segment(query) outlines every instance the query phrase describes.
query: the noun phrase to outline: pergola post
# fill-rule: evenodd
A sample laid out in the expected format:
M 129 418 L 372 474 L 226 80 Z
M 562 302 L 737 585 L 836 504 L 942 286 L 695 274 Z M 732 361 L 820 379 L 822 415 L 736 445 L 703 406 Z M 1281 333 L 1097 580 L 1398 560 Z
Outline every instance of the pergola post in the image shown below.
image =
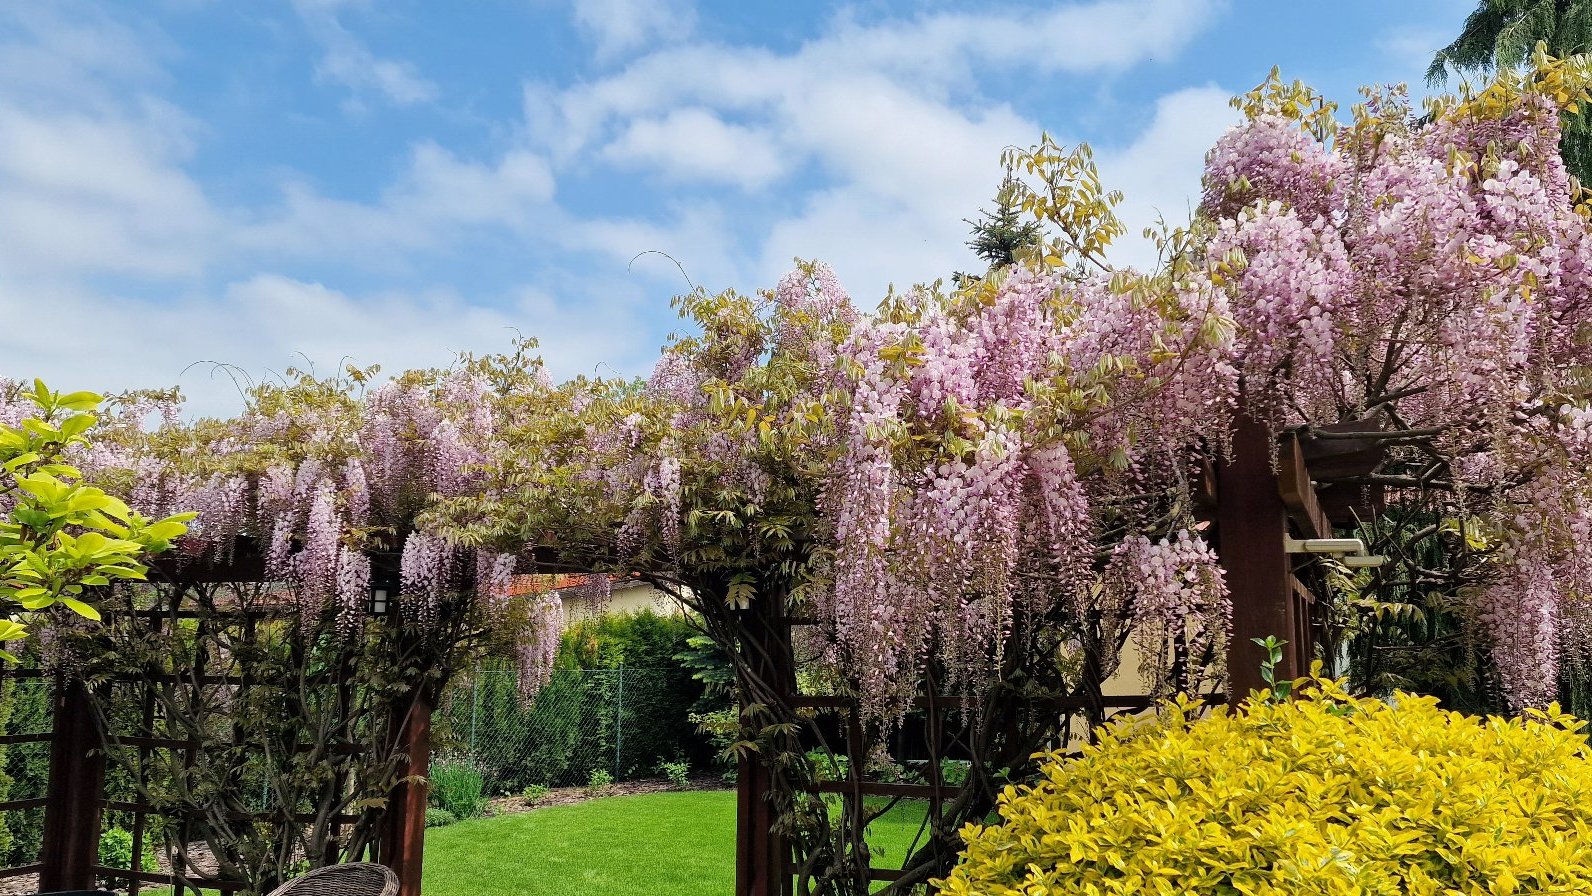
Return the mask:
M 773 793 L 772 776 L 762 756 L 743 752 L 738 759 L 736 887 L 736 896 L 786 896 L 792 889 L 789 843 L 773 829 L 778 819 L 771 797 Z M 748 624 L 747 643 L 740 645 L 745 661 L 753 666 L 762 682 L 781 690 L 781 702 L 795 695 L 795 673 L 790 641 L 790 626 L 784 615 L 783 600 L 765 598 L 754 603 L 746 612 Z
M 403 701 L 396 707 L 394 723 L 398 730 L 399 750 L 405 757 L 404 778 L 394 789 L 387 805 L 381 849 L 381 861 L 395 873 L 400 883 L 399 896 L 420 896 L 426 808 L 429 788 L 430 732 L 433 705 L 429 689 L 421 682 L 411 694 L 411 699 Z
M 1308 619 L 1301 618 L 1284 541 L 1290 520 L 1273 463 L 1277 448 L 1269 427 L 1246 413 L 1238 414 L 1229 461 L 1216 466 L 1216 509 L 1218 554 L 1226 575 L 1232 606 L 1232 631 L 1228 662 L 1230 700 L 1236 704 L 1254 690 L 1266 688 L 1259 675 L 1266 652 L 1251 641 L 1271 636 L 1287 641 L 1275 672 L 1277 679 L 1293 679 L 1303 674 L 1309 653 Z
M 94 890 L 97 864 L 105 764 L 87 686 L 80 681 L 58 674 L 53 701 L 53 714 L 47 799 L 43 823 L 39 888 L 43 891 Z

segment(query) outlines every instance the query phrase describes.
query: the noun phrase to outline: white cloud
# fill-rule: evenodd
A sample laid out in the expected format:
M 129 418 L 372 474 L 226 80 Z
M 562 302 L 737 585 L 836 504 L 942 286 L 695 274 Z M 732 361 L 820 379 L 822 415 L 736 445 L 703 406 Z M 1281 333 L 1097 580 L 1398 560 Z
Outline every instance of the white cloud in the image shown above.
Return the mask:
M 547 235 L 558 246 L 572 252 L 594 252 L 607 259 L 613 273 L 649 274 L 669 288 L 684 292 L 692 286 L 703 286 L 716 290 L 734 286 L 749 288 L 771 285 L 746 279 L 751 272 L 737 238 L 745 228 L 745 222 L 732 218 L 716 202 L 676 203 L 662 221 L 629 216 L 618 216 L 568 220 Z M 657 296 L 666 307 L 668 293 Z
M 507 348 L 517 332 L 544 335 L 542 353 L 556 376 L 593 371 L 593 358 L 608 358 L 622 364 L 654 348 L 626 300 L 609 298 L 556 302 L 538 289 L 520 288 L 498 308 L 470 304 L 448 291 L 356 295 L 275 274 L 261 274 L 227 285 L 218 295 L 198 294 L 155 304 L 75 288 L 0 280 L 0 320 L 36 322 L 32 327 L 0 327 L 0 375 L 41 376 L 59 388 L 119 389 L 180 385 L 191 398 L 190 412 L 209 415 L 233 413 L 241 402 L 230 378 L 206 361 L 234 366 L 254 381 L 290 366 L 310 366 L 331 373 L 346 361 L 361 364 L 380 363 L 389 371 L 450 364 L 460 349 L 490 351 Z M 73 321 L 69 352 L 53 336 L 47 320 Z M 51 309 L 47 319 L 37 312 L 42 306 Z
M 160 59 L 171 50 L 170 42 L 156 30 L 122 20 L 94 4 L 65 0 L 58 4 L 0 4 L 0 196 L 0 269 L 14 275 L 120 274 L 141 277 L 191 276 L 203 267 L 206 255 L 198 247 L 219 222 L 199 183 L 184 171 L 202 127 L 185 113 L 148 92 L 167 81 Z
M 923 98 L 881 77 L 863 81 L 837 79 L 817 84 L 794 101 L 789 122 L 792 142 L 805 146 L 835 178 L 836 185 L 811 197 L 797 216 L 772 224 L 757 270 L 766 283 L 787 269 L 793 256 L 822 258 L 833 266 L 857 299 L 867 306 L 882 298 L 889 283 L 901 288 L 938 278 L 975 264 L 965 245 L 968 227 L 963 220 L 988 201 L 1000 179 L 998 159 L 1003 146 L 1033 141 L 1040 127 L 1003 106 L 966 113 Z
M 593 42 L 599 59 L 609 60 L 630 51 L 682 39 L 690 35 L 695 23 L 695 12 L 690 3 L 683 0 L 572 0 L 572 12 L 575 23 Z
M 1221 0 L 1094 0 L 1044 10 L 993 10 L 979 16 L 944 11 L 865 25 L 846 18 L 788 54 L 760 48 L 698 44 L 666 48 L 634 60 L 620 72 L 563 90 L 530 84 L 524 99 L 529 140 L 546 147 L 556 167 L 582 165 L 595 145 L 604 161 L 648 165 L 665 180 L 712 176 L 745 186 L 774 178 L 774 170 L 814 172 L 816 184 L 786 216 L 768 218 L 757 230 L 767 235 L 742 268 L 741 288 L 766 285 L 787 268 L 792 255 L 829 260 L 861 300 L 872 301 L 891 283 L 902 286 L 973 266 L 964 219 L 988 202 L 999 179 L 998 158 L 1004 146 L 1034 142 L 1042 125 L 982 96 L 964 96 L 986 70 L 1081 73 L 1115 71 L 1175 52 L 1223 7 Z M 655 246 L 621 242 L 616 251 L 638 251 Z M 1152 170 L 1160 160 L 1144 159 L 1141 166 Z
M 198 246 L 220 221 L 199 186 L 180 168 L 190 150 L 167 114 L 142 118 L 98 116 L 78 113 L 39 114 L 0 102 L 0 190 L 7 198 L 0 206 L 0 267 L 12 272 L 118 273 L 145 276 L 187 275 L 200 271 L 206 255 Z
M 838 65 L 862 65 L 946 82 L 963 78 L 971 67 L 994 67 L 1035 73 L 1113 71 L 1177 51 L 1226 5 L 1225 0 L 1096 0 L 1092 2 L 1055 4 L 1041 11 L 1020 8 L 1001 11 L 926 14 L 914 20 L 865 25 L 843 22 L 839 30 L 811 46 L 809 51 Z
M 989 204 L 1000 176 L 997 160 L 1003 146 L 1029 144 L 1037 138 L 1039 126 L 1002 107 L 971 117 L 879 85 L 830 98 L 846 105 L 845 114 L 828 108 L 822 91 L 813 97 L 815 118 L 823 127 L 811 138 L 828 152 L 831 164 L 847 175 L 841 185 L 814 195 L 798 215 L 773 224 L 757 272 L 765 284 L 788 268 L 792 256 L 821 258 L 832 265 L 858 301 L 868 306 L 884 296 L 888 284 L 900 289 L 982 266 L 966 247 L 970 226 L 964 221 Z M 1117 211 L 1128 231 L 1109 252 L 1114 263 L 1147 267 L 1155 264 L 1155 247 L 1140 234 L 1162 216 L 1171 227 L 1185 224 L 1199 201 L 1205 151 L 1238 119 L 1225 89 L 1209 86 L 1181 90 L 1161 97 L 1146 128 L 1125 145 L 1101 147 L 1096 155 L 1104 186 L 1126 194 Z
M 621 166 L 653 168 L 673 180 L 729 183 L 748 189 L 764 185 L 780 177 L 786 170 L 782 151 L 766 129 L 756 129 L 728 123 L 710 111 L 695 106 L 672 110 L 664 116 L 633 121 L 616 139 L 602 150 L 602 157 Z
M 459 242 L 474 227 L 501 227 L 524 232 L 550 215 L 556 180 L 544 158 L 524 150 L 509 150 L 491 164 L 464 160 L 433 142 L 423 142 L 412 147 L 408 166 L 374 204 L 325 196 L 302 182 L 288 182 L 281 205 L 238 233 L 238 241 L 244 248 L 280 251 L 291 255 L 347 257 L 366 252 L 363 262 L 381 266 L 406 251 L 443 249 Z
M 439 95 L 437 85 L 421 76 L 408 61 L 384 59 L 375 56 L 365 44 L 343 26 L 338 17 L 339 10 L 352 4 L 346 0 L 293 0 L 293 4 L 310 35 L 322 48 L 322 56 L 316 66 L 316 75 L 325 80 L 349 88 L 357 93 L 374 92 L 400 106 L 432 101 Z
M 700 44 L 664 49 L 636 60 L 616 74 L 558 92 L 535 84 L 526 90 L 526 114 L 532 137 L 552 148 L 557 158 L 570 159 L 592 142 L 605 142 L 604 132 L 638 117 L 659 115 L 659 111 L 691 105 L 728 113 L 769 113 L 781 103 L 796 100 L 812 83 L 881 76 L 920 95 L 942 101 L 950 89 L 978 83 L 974 74 L 983 70 L 1080 73 L 1116 71 L 1172 53 L 1191 40 L 1224 4 L 1219 0 L 1100 0 L 1064 5 L 1040 15 L 1023 10 L 992 11 L 982 16 L 941 13 L 862 26 L 846 22 L 784 56 L 763 49 Z
M 1148 268 L 1155 263 L 1155 246 L 1141 236 L 1144 229 L 1155 225 L 1160 216 L 1171 226 L 1184 226 L 1199 203 L 1205 154 L 1220 136 L 1239 121 L 1239 114 L 1229 106 L 1230 92 L 1213 86 L 1183 89 L 1158 99 L 1153 120 L 1131 143 L 1121 147 L 1107 147 L 1096 155 L 1105 187 L 1123 191 L 1125 200 L 1116 210 L 1128 231 L 1109 252 L 1112 262 Z
M 158 60 L 172 51 L 171 42 L 154 29 L 141 28 L 118 19 L 97 5 L 77 0 L 63 0 L 57 3 L 0 3 L 0 82 L 12 103 L 30 102 L 43 106 L 65 102 L 108 110 L 124 101 L 113 89 L 160 80 L 164 75 Z

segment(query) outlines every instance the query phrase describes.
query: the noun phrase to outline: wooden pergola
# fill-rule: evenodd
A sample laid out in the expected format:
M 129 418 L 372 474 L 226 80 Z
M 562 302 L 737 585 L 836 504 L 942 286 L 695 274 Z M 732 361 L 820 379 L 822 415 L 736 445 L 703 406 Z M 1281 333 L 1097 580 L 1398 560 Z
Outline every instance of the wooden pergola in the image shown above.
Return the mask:
M 1318 486 L 1322 480 L 1348 478 L 1375 468 L 1383 459 L 1379 443 L 1368 440 L 1305 438 L 1291 432 L 1275 442 L 1265 424 L 1244 419 L 1234 435 L 1231 462 L 1202 469 L 1202 510 L 1210 520 L 1233 603 L 1233 626 L 1228 663 L 1232 693 L 1244 694 L 1263 686 L 1258 674 L 1263 654 L 1250 640 L 1272 635 L 1288 641 L 1277 675 L 1295 678 L 1306 671 L 1314 647 L 1319 603 L 1298 576 L 1284 538 L 1324 538 L 1374 514 L 1381 497 L 1378 486 Z M 56 674 L 51 731 L 4 737 L 3 743 L 49 743 L 49 789 L 44 797 L 0 802 L 0 811 L 44 808 L 43 850 L 37 863 L 0 871 L 0 878 L 37 872 L 42 890 L 92 889 L 100 876 L 115 875 L 136 885 L 178 883 L 171 873 L 100 868 L 98 854 L 102 814 L 108 809 L 133 812 L 138 823 L 136 856 L 142 851 L 143 820 L 155 807 L 108 801 L 105 791 L 105 734 L 98 729 L 84 684 Z M 418 691 L 394 706 L 393 726 L 407 761 L 406 776 L 391 793 L 373 859 L 391 867 L 400 878 L 402 896 L 419 896 L 430 749 L 432 696 Z M 788 896 L 792 891 L 790 847 L 776 831 L 769 771 L 759 762 L 742 758 L 738 775 L 737 896 Z M 790 706 L 814 710 L 844 708 L 843 699 L 801 695 L 796 684 L 791 628 L 811 621 L 785 618 L 782 607 L 764 607 L 746 650 L 772 659 L 767 680 L 781 682 Z M 935 810 L 954 790 L 933 767 L 927 783 L 871 782 L 854 770 L 848 780 L 821 782 L 816 791 L 859 801 L 868 796 L 925 798 Z M 168 583 L 261 582 L 265 574 L 259 557 L 242 557 L 224 566 L 194 564 L 160 567 Z M 919 700 L 931 738 L 943 730 L 945 715 L 964 697 L 925 693 Z M 139 749 L 191 751 L 204 748 L 194 741 L 148 739 Z M 1149 696 L 1105 697 L 1108 709 L 1139 710 L 1153 705 Z M 225 892 L 242 888 L 236 881 L 205 881 L 203 886 Z M 900 872 L 875 867 L 868 872 L 873 880 L 893 880 Z M 860 743 L 861 733 L 853 723 L 842 733 L 847 742 Z M 1055 700 L 1055 712 L 1073 712 L 1083 707 Z M 36 670 L 10 670 L 12 676 L 46 676 Z
M 1328 479 L 1356 480 L 1383 462 L 1382 444 L 1372 439 L 1309 438 L 1293 432 L 1275 440 L 1268 425 L 1245 417 L 1234 434 L 1230 462 L 1198 469 L 1200 513 L 1214 525 L 1214 539 L 1234 607 L 1227 665 L 1232 694 L 1244 695 L 1264 687 L 1259 671 L 1266 654 L 1251 639 L 1273 636 L 1286 641 L 1277 678 L 1297 678 L 1306 673 L 1315 649 L 1322 605 L 1300 576 L 1300 563 L 1287 550 L 1286 539 L 1328 538 L 1375 515 L 1381 500 L 1381 486 L 1319 484 Z M 743 755 L 738 768 L 738 823 L 736 896 L 791 896 L 794 890 L 791 846 L 777 831 L 778 817 L 771 800 L 773 781 L 764 763 Z M 761 675 L 782 686 L 784 703 L 793 708 L 847 710 L 854 707 L 844 698 L 805 696 L 797 688 L 792 628 L 812 621 L 788 618 L 770 606 L 751 628 L 758 643 L 743 646 L 746 655 L 772 658 Z M 869 796 L 925 799 L 932 814 L 956 789 L 943 782 L 936 764 L 929 764 L 927 783 L 867 781 L 853 762 L 848 780 L 820 782 L 815 790 L 859 802 Z M 1104 696 L 1095 707 L 1075 699 L 1049 699 L 1042 708 L 1059 713 L 1104 708 L 1115 712 L 1149 709 L 1156 701 L 1141 695 Z M 929 737 L 942 736 L 945 716 L 967 698 L 926 692 L 915 703 L 923 712 Z M 893 881 L 902 875 L 896 869 L 873 867 L 866 872 L 872 881 Z M 851 711 L 844 742 L 858 745 L 863 737 Z M 1316 431 L 1353 433 L 1364 425 L 1347 424 Z M 1225 701 L 1219 693 L 1206 699 Z
M 141 885 L 165 885 L 233 892 L 244 888 L 242 882 L 139 868 L 151 817 L 162 814 L 160 808 L 143 802 L 110 799 L 106 787 L 106 751 L 111 745 L 143 751 L 168 751 L 188 757 L 207 747 L 203 741 L 109 734 L 101 729 L 89 687 L 66 673 L 14 668 L 0 674 L 16 678 L 43 678 L 53 683 L 51 730 L 0 738 L 3 744 L 48 743 L 49 780 L 45 796 L 0 802 L 0 811 L 44 808 L 41 852 L 36 863 L 0 870 L 0 879 L 37 873 L 40 891 L 93 890 L 101 877 L 126 881 L 135 895 Z M 369 859 L 389 866 L 399 878 L 402 896 L 420 895 L 428 771 L 431 751 L 431 719 L 434 697 L 425 686 L 418 686 L 392 704 L 390 729 L 395 735 L 406 773 L 389 795 L 380 819 L 381 835 Z M 232 560 L 226 564 L 165 562 L 157 564 L 150 576 L 180 593 L 185 586 L 221 583 L 264 583 L 264 562 L 248 543 L 242 541 Z M 114 869 L 100 865 L 99 852 L 103 815 L 107 810 L 131 813 L 135 869 Z M 182 673 L 117 681 L 147 688 L 170 682 L 223 683 L 218 677 Z M 151 612 L 177 619 L 195 615 L 192 611 L 176 607 Z M 334 819 L 339 823 L 352 823 L 352 815 Z

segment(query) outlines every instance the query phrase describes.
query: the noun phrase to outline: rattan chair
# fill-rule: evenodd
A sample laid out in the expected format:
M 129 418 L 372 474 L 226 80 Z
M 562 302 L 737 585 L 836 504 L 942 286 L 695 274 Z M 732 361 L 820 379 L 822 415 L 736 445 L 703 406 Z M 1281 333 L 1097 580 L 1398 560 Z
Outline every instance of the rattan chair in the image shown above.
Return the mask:
M 382 865 L 370 863 L 350 863 L 323 867 L 291 880 L 271 892 L 268 896 L 397 896 L 400 882 L 390 869 Z

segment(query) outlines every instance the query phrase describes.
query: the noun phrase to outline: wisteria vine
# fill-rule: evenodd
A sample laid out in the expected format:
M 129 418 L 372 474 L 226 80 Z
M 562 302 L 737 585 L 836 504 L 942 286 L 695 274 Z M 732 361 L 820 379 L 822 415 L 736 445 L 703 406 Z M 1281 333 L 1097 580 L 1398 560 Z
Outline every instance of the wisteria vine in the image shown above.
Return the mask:
M 231 419 L 184 422 L 176 394 L 139 393 L 120 398 L 117 415 L 103 423 L 82 464 L 89 477 L 116 485 L 142 513 L 194 510 L 199 516 L 176 548 L 176 563 L 229 563 L 252 544 L 264 555 L 265 599 L 291 599 L 306 632 L 322 621 L 345 640 L 363 632 L 374 585 L 385 587 L 400 623 L 422 638 L 448 614 L 478 614 L 483 622 L 509 619 L 508 590 L 519 561 L 515 551 L 475 549 L 415 522 L 418 515 L 439 500 L 483 493 L 496 424 L 490 382 L 478 365 L 464 363 L 446 371 L 415 371 L 367 389 L 372 372 L 356 370 L 329 380 L 294 372 L 285 383 L 260 385 L 249 393 L 246 412 Z M 562 622 L 559 601 L 535 601 L 524 636 L 531 642 L 556 641 Z M 517 651 L 528 696 L 545 680 L 552 663 L 548 646 L 529 643 Z M 530 361 L 514 387 L 534 391 L 550 388 L 538 364 Z M 376 582 L 380 565 L 393 580 Z

